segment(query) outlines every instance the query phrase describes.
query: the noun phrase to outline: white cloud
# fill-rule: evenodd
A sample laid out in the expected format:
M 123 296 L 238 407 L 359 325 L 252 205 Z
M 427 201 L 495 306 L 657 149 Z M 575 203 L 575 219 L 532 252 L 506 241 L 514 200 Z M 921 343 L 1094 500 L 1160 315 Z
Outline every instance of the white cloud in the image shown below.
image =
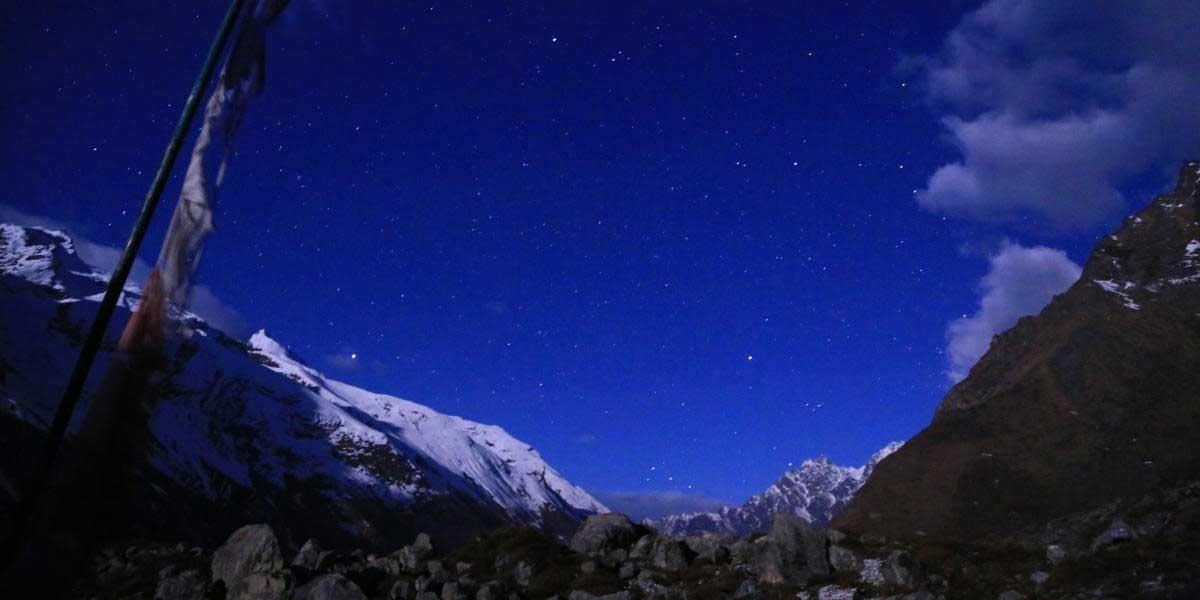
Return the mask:
M 56 219 L 30 214 L 0 203 L 0 221 L 25 226 L 35 226 L 64 231 L 73 239 L 79 257 L 97 270 L 110 273 L 114 270 L 121 253 L 120 248 L 95 243 L 80 234 L 77 228 Z M 198 285 L 193 287 L 189 310 L 203 318 L 212 326 L 234 336 L 240 337 L 250 332 L 246 322 L 237 311 L 223 302 L 206 286 Z M 147 261 L 137 258 L 131 270 L 129 281 L 139 284 L 143 283 L 152 271 Z
M 1086 10 L 1067 0 L 991 0 L 965 17 L 947 38 L 940 56 L 920 59 L 931 101 L 944 111 L 943 125 L 962 158 L 936 169 L 917 199 L 926 210 L 986 221 L 1003 221 L 1032 216 L 1063 228 L 1087 228 L 1126 206 L 1119 188 L 1132 178 L 1157 168 L 1173 175 L 1175 164 L 1200 152 L 1200 105 L 1193 100 L 1200 92 L 1200 38 L 1190 33 L 1200 26 L 1200 2 L 1177 0 L 1140 3 L 1112 1 L 1091 2 Z
M 1040 312 L 1055 295 L 1064 291 L 1080 277 L 1081 268 L 1067 257 L 1063 251 L 1042 246 L 1028 247 L 1006 241 L 998 251 L 989 258 L 989 270 L 978 285 L 981 297 L 978 309 L 973 315 L 961 317 L 950 324 L 947 333 L 947 352 L 950 364 L 947 374 L 953 382 L 963 379 L 975 363 L 989 348 L 993 336 L 1010 328 L 1022 317 Z

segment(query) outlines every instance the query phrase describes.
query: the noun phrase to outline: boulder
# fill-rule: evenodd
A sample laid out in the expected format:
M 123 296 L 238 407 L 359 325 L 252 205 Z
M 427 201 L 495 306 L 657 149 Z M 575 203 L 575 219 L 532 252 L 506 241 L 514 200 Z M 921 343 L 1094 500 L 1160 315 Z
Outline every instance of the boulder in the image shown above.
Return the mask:
M 198 570 L 193 569 L 160 577 L 154 596 L 154 600 L 204 600 L 208 581 Z
M 668 539 L 660 539 L 655 546 L 651 563 L 657 568 L 668 571 L 680 571 L 686 569 L 691 562 L 695 555 L 683 541 Z
M 598 596 L 582 591 L 577 590 L 571 592 L 568 597 L 568 600 L 632 600 L 632 595 L 627 591 L 623 591 L 605 595 Z
M 1052 565 L 1056 565 L 1067 558 L 1067 552 L 1063 546 L 1055 544 L 1047 545 L 1046 552 L 1046 560 Z
M 448 582 L 443 585 L 441 592 L 441 600 L 466 600 L 466 594 L 456 582 Z
M 499 585 L 494 582 L 489 582 L 482 585 L 478 590 L 475 596 L 475 600 L 498 600 L 501 596 L 499 593 Z
M 615 513 L 607 513 L 590 516 L 573 536 L 570 541 L 570 548 L 579 553 L 587 555 L 617 548 L 627 547 L 638 540 L 639 529 L 627 516 Z
M 841 572 L 852 572 L 856 573 L 862 570 L 862 561 L 855 552 L 847 548 L 836 545 L 830 545 L 828 552 L 828 557 L 830 565 L 834 571 Z
M 736 599 L 756 600 L 762 596 L 761 592 L 757 584 L 752 580 L 748 579 L 741 583 L 735 592 L 734 597 Z
M 729 545 L 730 561 L 736 565 L 743 565 L 751 562 L 758 555 L 759 546 L 745 539 L 739 539 Z
M 213 556 L 211 566 L 213 581 L 223 581 L 228 588 L 241 579 L 251 574 L 266 574 L 281 571 L 285 565 L 277 540 L 269 526 L 262 524 L 245 526 L 235 531 L 221 547 L 216 550 Z
M 818 589 L 817 600 L 855 600 L 858 591 L 853 588 L 848 588 L 835 585 L 827 585 Z
M 394 554 L 389 556 L 377 557 L 369 557 L 365 567 L 371 569 L 375 569 L 391 576 L 398 576 L 406 569 L 399 558 Z
M 642 600 L 654 600 L 675 599 L 680 597 L 681 595 L 668 587 L 648 578 L 645 578 L 636 580 L 636 587 L 641 593 Z
M 757 556 L 754 566 L 761 582 L 775 584 L 788 583 L 802 585 L 814 577 L 830 575 L 830 568 L 826 551 L 826 534 L 822 531 L 814 530 L 807 521 L 795 515 L 779 514 L 775 519 L 768 535 L 761 542 L 761 553 Z
M 513 577 L 518 586 L 523 587 L 527 587 L 529 586 L 533 576 L 533 570 L 531 565 L 524 561 L 519 561 L 513 570 Z
M 920 576 L 920 567 L 908 553 L 896 549 L 885 559 L 868 559 L 863 561 L 860 576 L 863 582 L 876 586 L 897 586 L 911 588 L 917 587 Z
M 619 592 L 611 594 L 607 594 L 600 596 L 586 593 L 580 590 L 576 590 L 565 598 L 569 600 L 631 600 L 635 598 L 628 592 Z
M 356 584 L 340 574 L 335 573 L 320 576 L 295 591 L 294 600 L 367 600 L 367 597 Z
M 391 587 L 388 594 L 389 600 L 409 600 L 415 595 L 415 589 L 411 581 L 405 580 L 397 580 Z
M 637 568 L 635 564 L 631 562 L 625 562 L 620 567 L 618 575 L 620 579 L 624 580 L 633 578 L 636 574 Z
M 629 558 L 635 560 L 640 560 L 648 558 L 653 549 L 656 536 L 648 534 L 640 537 L 629 551 Z
M 1134 539 L 1135 534 L 1132 528 L 1121 518 L 1118 517 L 1113 520 L 1108 528 L 1093 540 L 1092 547 L 1093 551 L 1109 546 Z
M 1044 571 L 1033 571 L 1030 575 L 1030 580 L 1034 585 L 1036 587 L 1040 587 L 1046 583 L 1050 579 L 1050 574 Z
M 428 535 L 424 533 L 419 533 L 412 544 L 404 546 L 394 554 L 403 569 L 408 572 L 415 573 L 421 570 L 421 563 L 433 553 L 433 547 Z
M 298 567 L 310 570 L 316 570 L 322 553 L 322 549 L 316 539 L 307 540 L 293 559 L 292 566 Z
M 267 574 L 263 573 L 252 573 L 241 578 L 227 588 L 225 600 L 277 600 L 286 596 L 290 586 L 290 579 L 286 574 L 278 573 Z
M 446 580 L 439 575 L 418 575 L 414 583 L 414 588 L 418 593 L 427 591 L 434 592 L 440 591 L 442 585 Z
M 226 542 L 214 553 L 211 564 L 212 580 L 223 582 L 227 591 L 226 600 L 273 600 L 285 594 L 289 586 L 289 576 L 283 572 L 284 562 L 277 540 L 269 527 L 262 524 L 244 526 L 234 532 Z
M 728 561 L 730 557 L 729 549 L 725 545 L 728 540 L 711 534 L 697 536 L 689 536 L 684 540 L 690 550 L 694 553 L 696 560 L 713 564 L 720 564 Z

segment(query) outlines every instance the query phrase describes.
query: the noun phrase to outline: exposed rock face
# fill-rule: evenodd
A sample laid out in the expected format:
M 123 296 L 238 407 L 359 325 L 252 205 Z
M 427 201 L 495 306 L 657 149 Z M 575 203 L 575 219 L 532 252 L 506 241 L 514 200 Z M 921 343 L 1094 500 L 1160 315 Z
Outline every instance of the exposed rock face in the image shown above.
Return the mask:
M 839 513 L 872 474 L 877 464 L 902 446 L 904 442 L 892 442 L 874 454 L 865 465 L 858 467 L 847 467 L 834 464 L 825 457 L 805 460 L 800 468 L 787 471 L 775 484 L 738 507 L 726 507 L 715 511 L 675 515 L 647 521 L 647 525 L 661 532 L 673 535 L 696 535 L 704 533 L 721 533 L 741 535 L 767 531 L 778 514 L 794 514 L 817 526 L 827 525 L 833 517 Z
M 1099 242 L 1086 264 L 1081 279 L 1034 317 L 1027 317 L 994 339 L 988 352 L 941 403 L 931 424 L 883 463 L 834 524 L 839 528 L 859 533 L 871 531 L 898 538 L 964 541 L 1012 531 L 1118 498 L 1139 496 L 1153 490 L 1187 483 L 1200 477 L 1200 305 L 1200 225 L 1197 221 L 1199 162 L 1184 166 L 1176 188 L 1128 219 L 1117 233 Z

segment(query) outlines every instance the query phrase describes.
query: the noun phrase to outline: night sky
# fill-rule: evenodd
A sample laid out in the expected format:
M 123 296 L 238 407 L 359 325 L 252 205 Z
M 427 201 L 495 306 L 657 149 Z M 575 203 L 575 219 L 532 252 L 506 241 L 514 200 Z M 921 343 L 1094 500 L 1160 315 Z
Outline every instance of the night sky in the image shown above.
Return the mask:
M 1113 175 L 1120 197 L 1075 223 L 1029 202 L 1012 210 L 956 210 L 934 172 L 976 151 L 945 119 L 1002 115 L 1026 124 L 1071 113 L 1082 100 L 1097 110 L 1125 107 L 1121 96 L 1094 102 L 1085 88 L 1034 116 L 939 90 L 935 70 L 962 66 L 950 36 L 975 14 L 975 3 L 949 3 L 934 10 L 894 2 L 658 3 L 653 7 L 541 7 L 295 0 L 268 39 L 267 84 L 240 133 L 198 279 L 226 306 L 218 321 L 242 335 L 261 327 L 327 375 L 498 426 L 537 447 L 567 478 L 594 491 L 681 492 L 737 502 L 770 484 L 787 468 L 817 454 L 860 465 L 876 448 L 918 432 L 950 385 L 952 322 L 979 314 L 988 275 L 1005 249 L 1051 246 L 1058 264 L 1080 264 L 1096 238 L 1168 181 L 1164 174 L 1190 142 Z M 58 222 L 99 245 L 121 246 L 226 4 L 222 2 L 26 2 L 1 9 L 0 66 L 7 94 L 0 104 L 0 166 L 5 210 Z M 185 166 L 181 160 L 141 256 L 156 257 Z M 1095 68 L 1120 72 L 1142 59 L 1131 55 Z

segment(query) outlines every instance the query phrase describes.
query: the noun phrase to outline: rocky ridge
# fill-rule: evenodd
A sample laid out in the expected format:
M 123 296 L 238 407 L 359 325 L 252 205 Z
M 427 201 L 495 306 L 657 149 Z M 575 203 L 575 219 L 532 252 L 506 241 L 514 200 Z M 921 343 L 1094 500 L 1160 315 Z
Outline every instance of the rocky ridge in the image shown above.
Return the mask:
M 872 474 L 877 464 L 900 448 L 904 442 L 892 442 L 875 453 L 864 466 L 847 467 L 834 464 L 826 457 L 805 460 L 799 468 L 786 471 L 778 481 L 763 492 L 754 496 L 741 506 L 727 507 L 714 511 L 680 514 L 646 521 L 646 525 L 670 535 L 694 535 L 706 533 L 719 533 L 741 535 L 766 532 L 778 514 L 793 514 L 816 526 L 827 525 L 846 505 Z
M 1119 230 L 1101 240 L 1088 258 L 1080 280 L 1050 302 L 1039 315 L 1023 318 L 1011 329 L 995 337 L 990 348 L 966 378 L 948 392 L 930 425 L 884 462 L 833 525 L 851 532 L 873 532 L 901 539 L 961 543 L 1000 538 L 1106 503 L 1134 501 L 1160 490 L 1187 485 L 1200 478 L 1200 323 L 1200 162 L 1185 163 L 1175 188 L 1125 220 Z

